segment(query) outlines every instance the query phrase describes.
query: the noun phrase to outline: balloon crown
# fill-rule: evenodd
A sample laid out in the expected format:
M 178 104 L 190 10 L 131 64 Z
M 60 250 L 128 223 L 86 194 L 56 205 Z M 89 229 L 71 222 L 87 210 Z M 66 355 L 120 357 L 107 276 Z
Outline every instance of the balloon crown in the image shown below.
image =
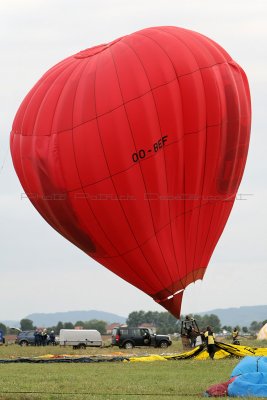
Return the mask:
M 101 44 L 81 51 L 74 55 L 74 57 L 78 59 L 87 58 L 95 55 L 107 49 L 122 39 L 123 38 L 119 38 L 115 40 L 106 44 Z

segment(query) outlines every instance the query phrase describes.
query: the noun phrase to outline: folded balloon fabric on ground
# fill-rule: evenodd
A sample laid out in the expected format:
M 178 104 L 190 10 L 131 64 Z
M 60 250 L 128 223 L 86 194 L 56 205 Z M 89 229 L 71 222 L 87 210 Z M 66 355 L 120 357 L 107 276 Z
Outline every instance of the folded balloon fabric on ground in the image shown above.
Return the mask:
M 62 355 L 56 355 L 48 354 L 43 356 L 33 357 L 20 357 L 18 358 L 14 357 L 6 359 L 0 359 L 0 363 L 43 363 L 66 362 L 116 362 L 120 361 L 127 362 L 142 362 L 186 360 L 187 359 L 204 360 L 209 358 L 209 356 L 205 345 L 200 345 L 193 349 L 184 353 L 155 355 L 155 354 L 141 356 L 129 355 L 125 356 L 124 353 L 105 355 L 90 356 Z M 267 348 L 255 348 L 244 346 L 230 345 L 216 341 L 216 348 L 215 359 L 222 359 L 228 357 L 245 357 L 252 354 L 259 357 L 251 357 L 254 359 L 267 358 Z

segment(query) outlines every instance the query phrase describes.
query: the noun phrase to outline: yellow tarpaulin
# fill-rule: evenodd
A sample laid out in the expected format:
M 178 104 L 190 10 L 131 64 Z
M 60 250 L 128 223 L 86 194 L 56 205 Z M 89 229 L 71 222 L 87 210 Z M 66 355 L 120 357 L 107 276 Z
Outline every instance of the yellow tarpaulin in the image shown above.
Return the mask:
M 257 348 L 245 346 L 236 345 L 232 345 L 224 343 L 219 342 L 215 342 L 217 349 L 215 354 L 214 359 L 221 359 L 233 356 L 238 357 L 243 357 L 248 355 L 253 356 L 267 356 L 267 348 Z M 156 361 L 161 359 L 168 360 L 178 360 L 189 359 L 193 358 L 197 360 L 204 360 L 209 358 L 209 355 L 206 349 L 206 345 L 201 345 L 187 352 L 171 355 L 155 356 L 129 357 L 128 361 L 142 361 Z

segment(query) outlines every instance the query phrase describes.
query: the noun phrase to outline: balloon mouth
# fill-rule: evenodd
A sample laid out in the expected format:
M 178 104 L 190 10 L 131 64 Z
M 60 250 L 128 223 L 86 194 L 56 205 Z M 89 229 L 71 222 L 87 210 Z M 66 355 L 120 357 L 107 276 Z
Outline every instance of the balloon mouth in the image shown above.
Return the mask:
M 161 300 L 154 298 L 155 301 L 164 308 L 168 311 L 175 317 L 178 319 L 179 319 L 181 314 L 181 310 L 182 298 L 184 293 L 184 289 L 182 289 L 175 293 L 162 300 Z
M 122 37 L 110 42 L 105 44 L 101 44 L 81 51 L 74 55 L 74 58 L 79 59 L 87 58 L 95 55 L 107 49 L 122 39 Z

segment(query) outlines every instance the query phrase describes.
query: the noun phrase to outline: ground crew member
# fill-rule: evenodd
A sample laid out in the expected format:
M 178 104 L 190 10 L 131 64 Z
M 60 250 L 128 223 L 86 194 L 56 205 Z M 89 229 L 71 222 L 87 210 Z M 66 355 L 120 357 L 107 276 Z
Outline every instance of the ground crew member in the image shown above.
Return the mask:
M 237 338 L 239 334 L 239 332 L 237 328 L 238 327 L 235 327 L 232 333 L 232 338 L 233 344 L 237 344 L 236 341 L 237 343 Z
M 37 328 L 34 333 L 34 344 L 35 346 L 39 346 L 40 344 L 40 338 L 39 331 Z
M 56 345 L 55 338 L 55 334 L 53 330 L 52 330 L 49 335 L 50 342 L 54 347 Z
M 47 335 L 48 337 L 47 333 L 47 329 L 43 329 L 43 332 L 42 330 L 41 335 L 42 345 L 45 346 L 47 345 Z
M 208 326 L 204 334 L 205 339 L 207 347 L 207 350 L 210 358 L 213 359 L 215 354 L 216 349 L 215 342 L 215 336 L 210 326 Z
M 199 332 L 194 328 L 193 327 L 190 334 L 190 338 L 191 346 L 192 348 L 196 347 L 197 336 L 198 337 L 200 333 L 201 332 Z

